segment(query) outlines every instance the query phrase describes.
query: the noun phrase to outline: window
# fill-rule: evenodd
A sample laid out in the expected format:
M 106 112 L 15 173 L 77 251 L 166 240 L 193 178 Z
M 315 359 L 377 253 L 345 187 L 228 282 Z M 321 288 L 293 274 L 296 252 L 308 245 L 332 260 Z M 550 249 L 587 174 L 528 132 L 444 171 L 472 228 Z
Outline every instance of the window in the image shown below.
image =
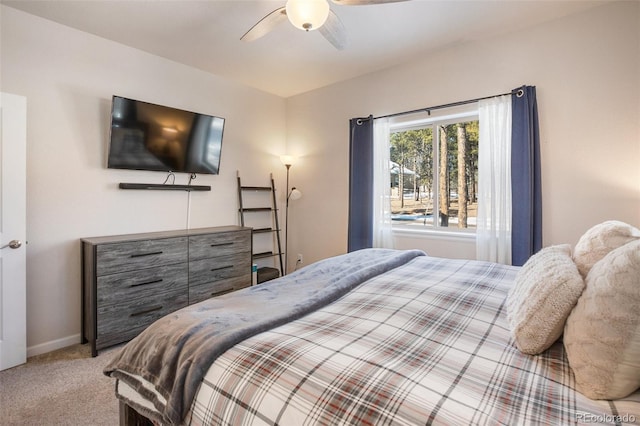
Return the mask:
M 392 124 L 390 130 L 390 152 L 391 216 L 393 227 L 429 228 L 439 230 L 459 230 L 471 232 L 475 231 L 477 211 L 478 153 L 479 122 L 476 111 L 452 116 L 446 116 L 405 123 Z

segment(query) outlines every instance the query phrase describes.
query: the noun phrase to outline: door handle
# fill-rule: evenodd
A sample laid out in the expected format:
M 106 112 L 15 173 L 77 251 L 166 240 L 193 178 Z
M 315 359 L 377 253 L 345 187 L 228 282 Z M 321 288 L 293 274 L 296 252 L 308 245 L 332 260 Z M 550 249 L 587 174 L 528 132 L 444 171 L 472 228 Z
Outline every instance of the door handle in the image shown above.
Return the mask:
M 12 249 L 17 249 L 21 247 L 22 243 L 20 240 L 13 240 L 8 243 L 0 247 L 0 249 L 3 249 L 8 247 Z

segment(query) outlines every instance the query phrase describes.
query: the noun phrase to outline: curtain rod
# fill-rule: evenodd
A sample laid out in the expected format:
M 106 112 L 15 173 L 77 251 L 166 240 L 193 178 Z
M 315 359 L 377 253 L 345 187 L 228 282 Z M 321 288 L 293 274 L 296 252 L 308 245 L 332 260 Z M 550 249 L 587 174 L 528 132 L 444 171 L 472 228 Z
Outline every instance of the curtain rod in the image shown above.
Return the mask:
M 432 110 L 442 109 L 452 107 L 459 106 L 476 102 L 483 100 L 489 99 L 500 96 L 512 95 L 512 92 L 497 95 L 489 96 L 468 100 L 451 103 L 429 107 L 412 110 L 385 115 L 376 117 L 371 116 L 364 118 L 358 119 L 358 125 L 362 121 L 374 119 L 389 118 L 421 112 L 427 112 L 429 115 Z M 522 88 L 517 90 L 516 94 L 519 98 L 522 96 L 524 92 Z

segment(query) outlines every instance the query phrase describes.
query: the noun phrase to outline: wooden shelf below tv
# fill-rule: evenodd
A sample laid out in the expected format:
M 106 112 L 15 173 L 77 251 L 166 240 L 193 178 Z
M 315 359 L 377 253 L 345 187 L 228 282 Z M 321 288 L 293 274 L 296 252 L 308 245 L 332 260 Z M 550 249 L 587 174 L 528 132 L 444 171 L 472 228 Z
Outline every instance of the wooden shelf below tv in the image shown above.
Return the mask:
M 210 191 L 211 187 L 208 185 L 188 185 L 166 184 L 156 184 L 134 183 L 120 183 L 119 186 L 120 189 L 147 190 L 170 190 L 193 191 Z

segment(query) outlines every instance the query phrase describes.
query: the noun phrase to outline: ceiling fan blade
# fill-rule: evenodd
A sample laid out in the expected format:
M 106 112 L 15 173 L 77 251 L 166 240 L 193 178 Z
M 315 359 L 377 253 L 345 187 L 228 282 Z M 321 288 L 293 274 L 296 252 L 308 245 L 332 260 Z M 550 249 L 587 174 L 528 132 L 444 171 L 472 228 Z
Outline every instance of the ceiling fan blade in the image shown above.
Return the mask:
M 347 44 L 346 30 L 342 22 L 336 14 L 330 9 L 329 15 L 324 25 L 317 29 L 336 49 L 343 50 Z
M 285 7 L 281 7 L 271 12 L 260 20 L 243 35 L 240 40 L 248 42 L 253 41 L 265 35 L 274 29 L 279 24 L 287 19 L 286 11 Z
M 370 5 L 390 3 L 408 1 L 410 0 L 332 0 L 333 3 L 340 5 Z

